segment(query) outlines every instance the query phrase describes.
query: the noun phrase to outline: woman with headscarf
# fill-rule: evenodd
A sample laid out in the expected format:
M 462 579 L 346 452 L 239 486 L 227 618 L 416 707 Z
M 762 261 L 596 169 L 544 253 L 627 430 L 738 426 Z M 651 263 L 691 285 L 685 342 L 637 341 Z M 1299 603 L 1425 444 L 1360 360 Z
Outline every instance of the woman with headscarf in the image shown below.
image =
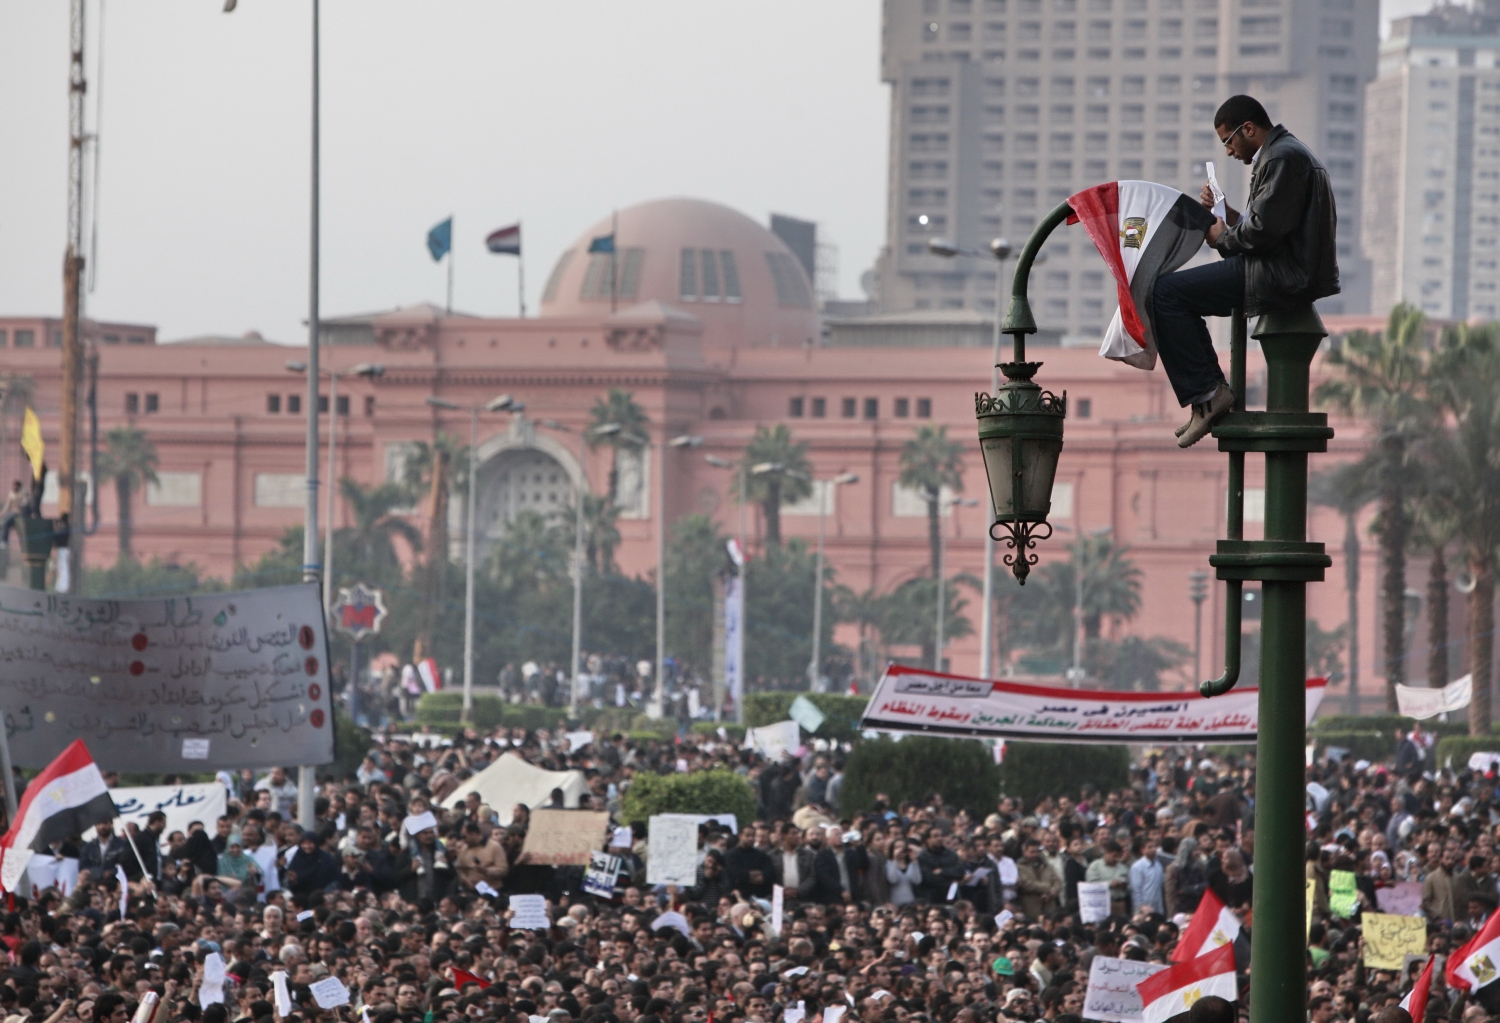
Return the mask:
M 1179 842 L 1176 858 L 1167 871 L 1164 884 L 1167 907 L 1171 914 L 1185 913 L 1191 915 L 1196 909 L 1208 884 L 1207 868 L 1198 850 L 1198 843 L 1194 838 L 1186 837 Z

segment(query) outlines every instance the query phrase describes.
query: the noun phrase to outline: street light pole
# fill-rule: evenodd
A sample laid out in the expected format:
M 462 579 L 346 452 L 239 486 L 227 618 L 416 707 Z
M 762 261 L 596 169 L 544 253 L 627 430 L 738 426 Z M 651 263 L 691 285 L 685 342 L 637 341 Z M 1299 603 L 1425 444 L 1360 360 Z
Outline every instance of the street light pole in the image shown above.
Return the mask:
M 318 554 L 318 409 L 320 338 L 320 0 L 312 0 L 312 50 L 310 179 L 309 324 L 306 424 L 306 496 L 304 530 L 303 582 L 318 585 L 322 572 Z M 298 771 L 298 820 L 303 829 L 314 826 L 315 775 L 313 765 L 301 765 Z
M 659 473 L 659 499 L 657 541 L 656 644 L 656 675 L 654 697 L 647 711 L 650 716 L 660 717 L 665 715 L 665 677 L 664 672 L 665 650 L 665 562 L 667 519 L 667 452 L 669 448 L 697 447 L 703 444 L 702 436 L 682 435 L 666 440 L 666 426 L 664 422 Z
M 471 715 L 472 705 L 474 632 L 475 526 L 477 486 L 477 445 L 478 417 L 481 412 L 506 412 L 517 413 L 525 408 L 524 403 L 514 400 L 509 394 L 500 396 L 481 406 L 465 406 L 434 396 L 426 397 L 428 406 L 453 411 L 469 411 L 471 420 L 471 443 L 469 447 L 466 511 L 466 580 L 465 603 L 464 666 L 461 715 L 460 722 L 467 723 Z
M 744 644 L 745 626 L 748 619 L 748 607 L 747 598 L 749 555 L 746 545 L 746 515 L 748 475 L 747 466 L 743 458 L 737 464 L 719 456 L 705 454 L 705 462 L 717 468 L 738 471 L 739 481 L 738 533 L 737 538 L 741 561 L 739 577 L 740 615 L 740 627 L 737 633 L 736 663 L 739 667 L 741 679 L 744 673 Z M 743 698 L 743 684 L 742 680 L 741 698 L 735 701 L 735 723 L 744 724 Z M 716 715 L 722 709 L 716 707 Z
M 933 671 L 942 672 L 943 652 L 945 648 L 946 614 L 946 531 L 941 522 L 941 514 L 937 533 L 939 537 L 935 650 Z M 950 498 L 941 502 L 940 511 L 945 508 L 951 511 L 955 506 L 974 507 L 979 505 L 978 499 L 966 499 Z
M 1190 574 L 1190 598 L 1194 606 L 1194 680 L 1201 680 L 1201 619 L 1202 606 L 1208 595 L 1208 574 L 1200 570 Z
M 821 693 L 821 614 L 823 585 L 826 499 L 839 486 L 858 482 L 859 476 L 853 473 L 845 473 L 824 481 L 814 481 L 814 491 L 818 501 L 818 530 L 814 584 L 814 609 L 811 659 L 809 663 L 809 691 Z
M 982 599 L 982 621 L 980 678 L 987 679 L 992 678 L 994 665 L 994 567 L 996 540 L 987 528 L 984 545 L 984 565 Z M 991 241 L 989 254 L 995 261 L 995 298 L 991 395 L 998 395 L 1000 383 L 1001 341 L 1003 336 L 1001 311 L 1004 292 L 1004 282 L 1001 270 L 1004 262 L 1012 253 L 1012 247 L 1006 238 L 996 238 Z M 960 255 L 983 257 L 982 253 L 960 248 L 942 239 L 929 239 L 929 252 L 950 259 Z

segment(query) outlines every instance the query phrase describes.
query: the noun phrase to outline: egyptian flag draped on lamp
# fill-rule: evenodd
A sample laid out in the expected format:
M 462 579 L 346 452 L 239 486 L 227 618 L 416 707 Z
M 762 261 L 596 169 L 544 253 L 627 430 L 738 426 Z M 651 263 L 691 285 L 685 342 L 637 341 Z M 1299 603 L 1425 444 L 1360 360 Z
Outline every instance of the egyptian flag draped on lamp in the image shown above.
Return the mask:
M 99 822 L 113 820 L 118 813 L 101 774 L 82 740 L 75 740 L 26 787 L 10 829 L 0 840 L 0 886 L 7 892 L 15 891 L 34 852 L 45 850 L 53 842 L 82 834 Z
M 1147 371 L 1155 367 L 1156 347 L 1152 324 L 1154 287 L 1157 277 L 1177 270 L 1197 252 L 1215 218 L 1199 202 L 1177 189 L 1147 181 L 1127 180 L 1098 185 L 1073 195 L 1068 202 L 1074 212 L 1068 223 L 1082 223 L 1116 280 L 1119 306 L 1105 333 L 1100 355 Z

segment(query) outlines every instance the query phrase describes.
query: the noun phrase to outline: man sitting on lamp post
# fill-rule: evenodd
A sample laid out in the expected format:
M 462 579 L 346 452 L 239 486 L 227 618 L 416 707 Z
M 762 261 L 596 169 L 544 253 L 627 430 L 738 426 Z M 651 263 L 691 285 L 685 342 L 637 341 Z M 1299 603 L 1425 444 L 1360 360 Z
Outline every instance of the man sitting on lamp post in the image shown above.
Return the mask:
M 1156 347 L 1180 405 L 1193 407 L 1191 419 L 1176 431 L 1180 447 L 1188 447 L 1202 439 L 1221 415 L 1230 409 L 1236 398 L 1225 380 L 1203 316 L 1228 316 L 1238 307 L 1248 318 L 1273 309 L 1297 308 L 1340 291 L 1336 246 L 1336 208 L 1326 169 L 1305 145 L 1281 125 L 1273 125 L 1262 104 L 1250 96 L 1236 94 L 1221 104 L 1213 119 L 1216 132 L 1228 155 L 1252 167 L 1248 203 L 1243 213 L 1227 207 L 1206 234 L 1207 243 L 1221 254 L 1222 260 L 1160 276 L 1154 287 Z M 1205 184 L 1199 200 L 1211 210 L 1216 202 L 1211 186 Z

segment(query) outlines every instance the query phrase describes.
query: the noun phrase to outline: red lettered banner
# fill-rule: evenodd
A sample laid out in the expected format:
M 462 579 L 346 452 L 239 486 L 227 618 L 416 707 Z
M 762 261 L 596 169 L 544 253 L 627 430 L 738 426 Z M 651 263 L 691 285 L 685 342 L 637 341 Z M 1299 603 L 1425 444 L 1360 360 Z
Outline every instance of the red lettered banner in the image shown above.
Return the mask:
M 865 709 L 860 726 L 865 730 L 1059 742 L 1253 742 L 1257 737 L 1259 689 L 1243 686 L 1209 700 L 1194 692 L 1121 692 L 988 681 L 890 664 Z M 1327 679 L 1317 678 L 1306 682 L 1306 721 L 1310 722 L 1320 704 Z

